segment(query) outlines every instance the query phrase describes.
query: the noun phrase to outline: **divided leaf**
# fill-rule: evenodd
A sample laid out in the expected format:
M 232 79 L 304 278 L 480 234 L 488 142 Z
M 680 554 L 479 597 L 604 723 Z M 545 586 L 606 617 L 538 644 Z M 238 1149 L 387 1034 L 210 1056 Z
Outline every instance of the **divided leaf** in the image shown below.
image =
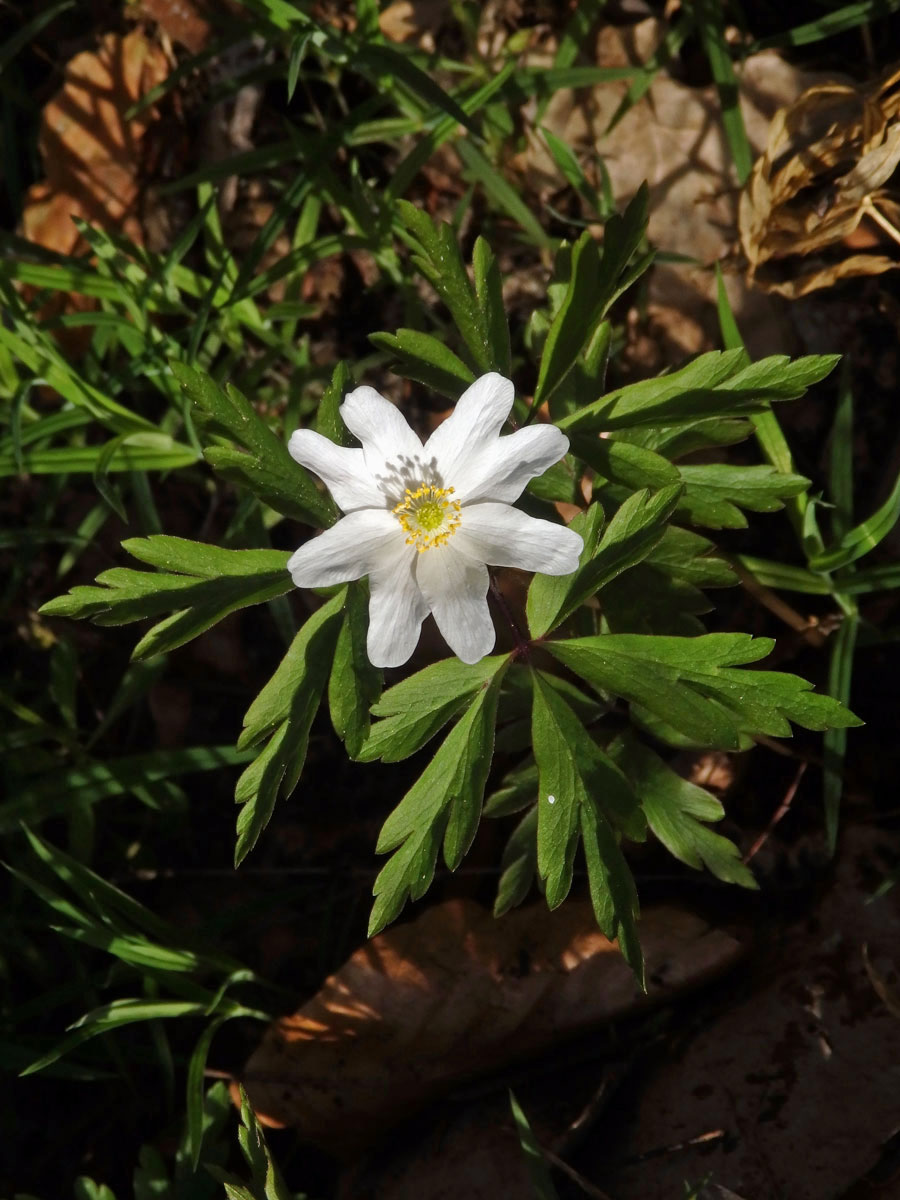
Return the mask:
M 268 736 L 268 741 L 257 757 L 244 771 L 236 784 L 235 799 L 242 807 L 238 817 L 235 865 L 239 864 L 252 848 L 271 817 L 278 794 L 288 797 L 297 785 L 306 757 L 310 729 L 324 691 L 342 621 L 342 610 L 346 601 L 346 591 L 342 590 L 310 617 L 297 634 L 277 670 L 252 703 L 244 718 L 244 729 L 238 741 L 239 748 L 253 746 Z
M 383 825 L 377 847 L 377 853 L 395 852 L 377 876 L 373 890 L 376 899 L 369 922 L 370 937 L 396 918 L 408 898 L 415 901 L 425 894 L 433 878 L 438 850 L 443 837 L 445 862 L 454 871 L 471 843 L 480 821 L 484 790 L 493 755 L 497 705 L 506 658 L 493 657 L 494 677 L 481 686 L 468 708 L 446 738 L 427 767 Z
M 640 707 L 696 745 L 734 750 L 741 748 L 743 735 L 791 736 L 789 720 L 810 729 L 840 728 L 862 723 L 834 698 L 812 692 L 812 684 L 799 677 L 782 672 L 735 670 L 736 666 L 756 661 L 771 652 L 772 640 L 739 633 L 719 633 L 693 637 L 648 636 L 633 634 L 611 634 L 546 644 L 553 654 L 602 694 L 613 693 Z
M 677 511 L 692 523 L 715 529 L 728 528 L 746 528 L 748 522 L 740 509 L 758 512 L 771 512 L 782 508 L 784 499 L 803 493 L 811 482 L 803 476 L 781 472 L 769 465 L 745 466 L 718 463 L 682 466 L 678 469 L 685 486 Z
M 495 370 L 508 375 L 510 368 L 509 334 L 500 288 L 499 274 L 490 249 L 481 238 L 476 245 L 473 260 L 475 286 L 470 282 L 460 251 L 455 231 L 445 222 L 435 227 L 425 214 L 407 201 L 399 200 L 396 208 L 415 241 L 413 261 L 420 272 L 432 285 L 448 309 L 469 353 L 472 364 L 480 374 Z M 439 366 L 445 375 L 459 375 L 459 370 L 446 355 L 441 356 L 427 343 L 417 339 L 417 348 L 425 353 L 428 365 Z M 405 349 L 411 349 L 410 331 L 405 331 Z M 383 340 L 379 343 L 396 351 L 400 346 L 391 346 Z
M 534 401 L 538 406 L 549 400 L 568 375 L 585 346 L 593 337 L 613 302 L 650 264 L 652 255 L 644 255 L 630 272 L 627 267 L 645 234 L 647 219 L 648 191 L 645 183 L 639 190 L 622 215 L 614 214 L 606 224 L 601 252 L 591 233 L 586 230 L 571 248 L 569 277 L 564 297 L 546 336 L 540 366 Z
M 560 420 L 557 424 L 566 431 L 615 430 L 644 425 L 667 425 L 712 417 L 732 417 L 763 411 L 770 402 L 794 399 L 804 394 L 808 387 L 824 378 L 835 366 L 839 356 L 831 355 L 802 357 L 793 361 L 780 354 L 749 364 L 744 350 L 705 353 L 675 372 L 618 389 Z
M 674 485 L 653 494 L 643 490 L 630 496 L 611 519 L 594 554 L 590 558 L 590 541 L 587 535 L 579 567 L 572 575 L 550 579 L 536 574 L 529 589 L 526 611 L 532 637 L 542 637 L 562 622 L 582 603 L 623 572 L 645 558 L 662 539 L 668 519 L 675 507 L 681 492 L 681 485 Z M 584 520 L 584 533 L 591 535 L 598 519 L 589 508 Z
M 372 715 L 383 718 L 374 725 L 356 757 L 365 763 L 379 758 L 386 762 L 396 762 L 408 757 L 423 746 L 463 707 L 470 698 L 490 681 L 507 661 L 507 656 L 497 655 L 484 658 L 476 664 L 465 664 L 455 658 L 433 664 L 388 689 L 372 708 Z
M 709 829 L 707 823 L 720 821 L 725 814 L 722 805 L 712 794 L 678 775 L 655 753 L 629 733 L 609 749 L 633 786 L 651 829 L 674 857 L 696 869 L 706 868 L 720 880 L 749 888 L 757 888 L 753 874 L 741 860 L 738 848 L 728 839 Z
M 366 646 L 366 639 L 368 626 L 367 593 L 363 582 L 355 582 L 348 585 L 344 617 L 338 637 L 328 687 L 328 702 L 334 728 L 345 744 L 351 758 L 357 758 L 369 733 L 370 725 L 369 709 L 381 694 L 383 674 L 369 662 Z
M 268 601 L 291 590 L 293 584 L 287 569 L 288 553 L 271 550 L 231 550 L 164 535 L 152 535 L 147 538 L 127 539 L 122 546 L 134 557 L 160 569 L 154 572 L 115 567 L 97 576 L 97 586 L 76 586 L 66 595 L 54 598 L 41 608 L 42 614 L 77 619 L 91 618 L 99 625 L 118 625 L 171 614 L 150 629 L 138 643 L 132 657 L 138 660 L 161 654 L 185 644 L 239 608 Z
M 624 956 L 643 984 L 643 961 L 636 925 L 638 906 L 636 888 L 607 814 L 624 817 L 632 827 L 632 835 L 641 833 L 641 818 L 634 829 L 637 801 L 621 771 L 587 733 L 562 697 L 535 671 L 534 676 L 533 741 L 539 776 L 537 835 L 537 867 L 545 884 L 548 907 L 554 908 L 563 902 L 571 887 L 574 857 L 580 835 L 583 840 L 593 907 L 599 926 L 609 938 L 618 936 Z
M 330 526 L 336 518 L 336 509 L 328 497 L 318 489 L 310 476 L 291 458 L 286 445 L 268 426 L 241 393 L 229 384 L 223 391 L 207 374 L 174 360 L 170 368 L 198 410 L 201 425 L 210 433 L 236 442 L 240 449 L 229 446 L 211 445 L 204 452 L 204 457 L 223 477 L 248 489 L 262 501 L 284 515 L 317 527 Z

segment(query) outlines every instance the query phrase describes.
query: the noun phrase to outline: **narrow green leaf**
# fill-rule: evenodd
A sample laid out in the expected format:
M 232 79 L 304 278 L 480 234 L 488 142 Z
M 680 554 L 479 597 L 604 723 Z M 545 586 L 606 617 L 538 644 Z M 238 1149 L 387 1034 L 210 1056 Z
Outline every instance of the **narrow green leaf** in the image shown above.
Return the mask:
M 573 439 L 572 448 L 574 453 L 604 478 L 634 490 L 648 488 L 654 491 L 680 482 L 679 470 L 662 455 L 633 443 L 607 438 L 582 435 Z
M 209 1023 L 198 1040 L 191 1054 L 188 1065 L 186 1087 L 186 1105 L 187 1147 L 192 1167 L 196 1173 L 199 1162 L 203 1139 L 205 1111 L 205 1071 L 210 1047 L 215 1034 L 228 1017 L 222 1016 Z
M 840 803 L 843 792 L 843 782 L 847 737 L 846 728 L 839 727 L 827 730 L 824 737 L 824 761 L 823 792 L 826 834 L 830 853 L 834 854 L 838 837 Z M 859 625 L 858 615 L 853 611 L 845 617 L 833 638 L 829 663 L 828 692 L 834 699 L 844 705 L 849 704 L 851 689 L 855 650 Z
M 559 1200 L 559 1196 L 553 1184 L 548 1165 L 529 1123 L 514 1094 L 510 1088 L 509 1093 L 510 1105 L 524 1158 L 534 1200 Z
M 591 562 L 597 550 L 604 519 L 603 510 L 599 504 L 592 504 L 586 511 L 577 515 L 569 526 L 583 537 L 584 545 L 579 561 L 579 568 L 573 576 L 548 576 L 536 573 L 529 587 L 526 606 L 528 625 L 533 637 L 540 637 L 553 628 L 557 615 L 562 612 L 579 573 Z
M 334 506 L 317 488 L 310 477 L 291 457 L 284 442 L 274 434 L 243 396 L 230 385 L 224 392 L 210 377 L 177 360 L 170 364 L 173 373 L 196 406 L 208 430 L 236 441 L 242 450 L 214 445 L 204 452 L 208 462 L 228 479 L 247 487 L 266 503 L 286 515 L 315 526 L 328 526 L 337 518 Z
M 725 36 L 725 12 L 717 0 L 694 0 L 693 8 L 699 35 L 705 51 L 719 96 L 723 124 L 739 184 L 745 184 L 750 174 L 753 161 L 753 154 L 747 135 L 740 107 L 738 82 L 731 59 L 731 51 Z
M 688 421 L 716 416 L 727 417 L 763 411 L 770 402 L 793 399 L 803 395 L 808 387 L 824 378 L 835 367 L 839 356 L 808 356 L 791 361 L 785 356 L 773 356 L 751 364 L 742 350 L 715 351 L 701 355 L 686 366 L 659 378 L 647 380 L 618 389 L 557 422 L 565 431 L 612 430 Z
M 890 494 L 881 506 L 867 520 L 847 531 L 837 544 L 829 550 L 811 556 L 808 563 L 813 570 L 830 571 L 842 568 L 857 560 L 881 543 L 894 527 L 900 517 L 900 474 L 898 474 Z

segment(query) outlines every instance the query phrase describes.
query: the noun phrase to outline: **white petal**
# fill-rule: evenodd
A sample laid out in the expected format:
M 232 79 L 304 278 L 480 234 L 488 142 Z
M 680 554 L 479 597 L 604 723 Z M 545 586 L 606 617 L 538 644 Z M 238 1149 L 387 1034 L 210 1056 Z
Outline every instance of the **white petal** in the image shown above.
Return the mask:
M 465 663 L 476 663 L 493 649 L 495 633 L 486 598 L 489 582 L 488 572 L 483 563 L 458 552 L 451 543 L 441 547 L 434 547 L 420 554 L 415 565 L 417 582 L 441 633 L 454 653 Z
M 388 496 L 395 501 L 413 480 L 418 483 L 417 473 L 410 470 L 406 478 L 401 479 L 399 472 L 410 463 L 422 461 L 422 444 L 397 407 L 369 386 L 357 388 L 347 396 L 340 408 L 340 413 L 347 427 L 361 442 L 368 470 Z
M 292 434 L 288 446 L 290 454 L 298 463 L 314 472 L 325 484 L 340 509 L 345 513 L 362 508 L 385 508 L 388 502 L 367 468 L 362 449 L 341 447 L 314 431 L 301 428 Z
M 569 445 L 567 437 L 555 426 L 542 424 L 527 427 L 483 445 L 461 461 L 457 472 L 450 481 L 455 490 L 455 498 L 464 503 L 487 500 L 511 503 L 519 497 L 531 479 L 540 475 L 565 455 Z
M 417 584 L 414 571 L 415 561 L 418 556 L 414 548 L 402 543 L 391 548 L 390 555 L 382 559 L 370 576 L 369 625 L 367 639 L 367 654 L 375 667 L 395 667 L 404 664 L 412 654 L 418 642 L 422 622 L 428 613 L 428 608 Z
M 564 526 L 532 517 L 503 503 L 486 502 L 465 506 L 462 511 L 462 524 L 453 536 L 454 547 L 465 554 L 495 566 L 506 566 L 553 575 L 566 575 L 576 570 L 584 541 L 578 533 Z
M 395 517 L 388 510 L 364 509 L 350 513 L 325 532 L 302 545 L 289 560 L 288 567 L 296 586 L 303 587 L 329 586 L 357 579 L 375 570 L 391 554 L 391 543 L 405 544 L 403 531 Z
M 450 416 L 432 433 L 425 445 L 425 460 L 435 459 L 443 486 L 456 486 L 455 479 L 463 463 L 474 453 L 478 453 L 483 445 L 496 439 L 513 406 L 515 391 L 511 381 L 496 373 L 488 373 L 477 380 L 463 393 Z

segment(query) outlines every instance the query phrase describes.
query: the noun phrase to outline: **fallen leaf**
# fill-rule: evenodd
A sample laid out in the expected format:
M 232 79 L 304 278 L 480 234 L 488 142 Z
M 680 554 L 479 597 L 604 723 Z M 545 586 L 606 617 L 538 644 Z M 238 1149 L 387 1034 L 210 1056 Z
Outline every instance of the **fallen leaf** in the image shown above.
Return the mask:
M 136 6 L 137 13 L 156 21 L 164 34 L 193 54 L 198 54 L 205 49 L 212 35 L 212 25 L 206 15 L 209 5 L 195 0 L 139 0 Z
M 127 121 L 124 114 L 132 105 L 166 78 L 170 68 L 163 52 L 138 29 L 125 36 L 105 34 L 96 53 L 88 50 L 75 56 L 66 66 L 63 86 L 43 110 L 38 144 L 47 180 L 30 188 L 24 207 L 22 225 L 24 236 L 52 250 L 71 254 L 80 241 L 70 217 L 78 216 L 105 229 L 119 229 L 133 240 L 141 242 L 141 228 L 136 209 L 143 156 L 142 142 L 154 115 L 149 109 Z
M 413 42 L 430 52 L 434 50 L 434 36 L 450 14 L 451 8 L 449 0 L 395 0 L 379 14 L 378 21 L 380 30 L 385 37 L 398 43 Z
M 714 86 L 690 87 L 661 70 L 643 97 L 613 123 L 628 89 L 629 81 L 612 81 L 589 88 L 557 91 L 550 100 L 540 124 L 570 146 L 598 191 L 603 186 L 598 159 L 608 175 L 615 204 L 620 211 L 646 179 L 650 188 L 649 240 L 661 251 L 690 258 L 690 263 L 656 263 L 649 277 L 649 297 L 664 320 L 673 362 L 679 353 L 679 344 L 696 345 L 698 324 L 713 341 L 719 336 L 714 305 L 716 284 L 710 266 L 728 256 L 736 243 L 739 188 L 723 126 L 720 98 Z M 790 65 L 772 50 L 749 57 L 739 69 L 739 101 L 750 145 L 758 153 L 765 147 L 772 116 L 823 76 Z M 787 349 L 785 323 L 775 300 L 754 292 L 740 274 L 726 276 L 729 298 L 752 353 Z M 643 64 L 653 55 L 667 32 L 667 24 L 655 17 L 627 27 L 604 26 L 599 35 L 593 60 L 603 67 L 624 67 Z M 565 184 L 534 118 L 537 103 L 527 106 L 527 149 L 511 164 L 522 175 L 522 185 L 549 204 Z M 528 55 L 528 65 L 552 65 L 552 46 Z M 683 334 L 678 330 L 679 318 L 686 325 Z
M 248 1062 L 241 1082 L 264 1123 L 296 1126 L 305 1140 L 340 1157 L 352 1156 L 377 1140 L 381 1134 L 457 1082 L 552 1046 L 557 1042 L 700 983 L 732 964 L 742 952 L 736 940 L 689 913 L 669 908 L 647 912 L 641 923 L 641 939 L 647 964 L 649 995 L 642 994 L 617 948 L 598 931 L 590 905 L 574 901 L 551 913 L 542 904 L 520 909 L 499 920 L 473 902 L 455 900 L 429 909 L 416 921 L 390 929 L 361 947 L 295 1015 L 275 1021 Z
M 38 142 L 46 177 L 29 188 L 23 208 L 21 232 L 26 239 L 60 255 L 76 255 L 88 248 L 73 221 L 73 216 L 107 231 L 120 231 L 140 245 L 143 241 L 143 230 L 138 211 L 146 132 L 155 115 L 152 108 L 127 121 L 125 114 L 133 104 L 168 76 L 169 65 L 161 49 L 137 29 L 125 36 L 105 34 L 97 51 L 84 51 L 71 59 L 65 69 L 64 84 L 43 110 Z M 96 308 L 96 302 L 85 297 L 59 295 L 45 305 L 38 314 L 43 319 L 62 311 L 84 311 Z M 90 342 L 90 328 L 56 330 L 65 350 L 77 355 Z
M 859 225 L 866 217 L 874 224 L 867 230 L 900 242 L 900 210 L 886 186 L 900 163 L 900 72 L 895 71 L 873 87 L 837 82 L 814 86 L 776 114 L 769 131 L 765 153 L 757 160 L 739 203 L 739 229 L 750 281 L 763 289 L 793 299 L 854 276 L 879 274 L 900 266 L 900 256 L 853 252 L 873 239 L 860 237 Z

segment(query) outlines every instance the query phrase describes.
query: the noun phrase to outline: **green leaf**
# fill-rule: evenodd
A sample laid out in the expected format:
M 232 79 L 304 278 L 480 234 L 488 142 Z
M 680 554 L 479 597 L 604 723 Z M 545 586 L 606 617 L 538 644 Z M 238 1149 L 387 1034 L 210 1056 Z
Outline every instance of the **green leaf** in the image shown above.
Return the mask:
M 890 494 L 881 506 L 867 520 L 847 531 L 835 546 L 828 550 L 810 557 L 809 565 L 813 570 L 824 571 L 837 570 L 854 562 L 874 548 L 891 532 L 900 517 L 900 475 L 899 473 Z
M 19 783 L 14 797 L 7 800 L 0 808 L 0 833 L 16 832 L 21 822 L 36 824 L 54 815 L 69 812 L 81 805 L 91 805 L 110 797 L 132 794 L 140 796 L 145 803 L 150 803 L 149 787 L 187 774 L 237 765 L 247 761 L 247 755 L 229 746 L 209 746 L 108 758 L 104 761 L 92 761 L 43 773 L 33 782 Z
M 474 245 L 472 260 L 475 292 L 481 315 L 481 319 L 492 353 L 493 369 L 508 378 L 511 373 L 511 353 L 509 328 L 503 301 L 501 277 L 496 260 L 487 241 L 479 235 Z
M 199 1164 L 204 1132 L 205 1071 L 210 1047 L 215 1034 L 228 1017 L 222 1016 L 210 1022 L 199 1038 L 191 1055 L 188 1065 L 186 1085 L 186 1105 L 187 1147 L 192 1167 L 195 1173 Z
M 541 637 L 559 624 L 582 603 L 621 573 L 642 560 L 662 539 L 668 518 L 676 506 L 682 486 L 676 485 L 651 494 L 645 490 L 634 494 L 621 506 L 607 526 L 593 557 L 583 563 L 573 575 L 564 577 L 565 595 L 561 607 L 548 619 L 550 603 L 542 598 L 554 594 L 542 586 L 538 589 L 536 601 L 532 602 L 531 592 L 540 576 L 536 576 L 529 590 L 527 612 L 532 636 Z
M 431 283 L 448 309 L 479 373 L 495 370 L 496 356 L 492 341 L 495 332 L 493 318 L 488 318 L 468 278 L 454 231 L 450 225 L 442 222 L 436 229 L 427 216 L 410 203 L 401 200 L 397 202 L 398 213 L 418 243 L 413 260 L 421 274 Z M 448 364 L 445 358 L 442 368 L 446 374 Z
M 388 352 L 404 375 L 455 401 L 464 389 L 475 380 L 474 373 L 443 343 L 431 335 L 410 329 L 400 328 L 395 334 L 377 333 L 369 335 L 369 339 L 375 346 Z
M 63 1039 L 49 1052 L 29 1065 L 21 1074 L 25 1076 L 38 1072 L 72 1049 L 98 1035 L 137 1022 L 206 1015 L 206 1005 L 198 1002 L 174 1000 L 146 1000 L 138 998 L 125 998 L 97 1008 L 79 1019 L 70 1028 L 73 1032 Z M 231 1015 L 258 1015 L 237 1005 L 231 1005 Z
M 533 210 L 519 192 L 478 148 L 470 138 L 459 138 L 453 146 L 465 169 L 463 177 L 480 184 L 493 204 L 511 219 L 525 237 L 539 247 L 545 247 L 551 245 L 551 240 L 535 215 Z
M 550 652 L 602 693 L 611 692 L 639 706 L 698 745 L 738 750 L 742 735 L 790 736 L 789 720 L 811 729 L 841 728 L 862 723 L 833 698 L 811 692 L 812 684 L 796 676 L 780 672 L 735 670 L 735 665 L 753 662 L 771 652 L 772 640 L 743 634 L 719 634 L 690 638 L 617 634 L 547 643 Z
M 605 225 L 602 256 L 591 233 L 586 230 L 571 249 L 569 277 L 564 297 L 551 325 L 544 346 L 535 393 L 535 405 L 539 406 L 550 398 L 566 378 L 586 344 L 591 340 L 614 300 L 633 280 L 634 276 L 626 271 L 627 266 L 646 231 L 648 192 L 643 184 L 623 215 L 614 214 Z M 648 259 L 640 264 L 641 270 L 650 265 Z
M 592 560 L 597 550 L 604 519 L 603 510 L 599 504 L 592 504 L 586 511 L 577 515 L 571 523 L 570 528 L 581 535 L 585 544 L 579 559 L 579 569 L 571 576 L 551 576 L 535 574 L 529 587 L 526 606 L 528 625 L 533 637 L 542 636 L 553 627 L 556 617 L 563 609 L 579 574 Z
M 501 871 L 493 911 L 495 917 L 499 917 L 525 900 L 537 876 L 537 838 L 538 806 L 533 804 L 513 832 L 505 848 L 501 861 Z M 533 797 L 537 795 L 537 771 L 535 766 Z
M 670 424 L 717 416 L 730 418 L 764 410 L 769 403 L 797 398 L 832 370 L 840 356 L 808 356 L 791 361 L 785 356 L 774 356 L 749 364 L 743 350 L 705 353 L 678 370 L 655 379 L 647 380 L 618 389 L 574 413 L 559 420 L 557 425 L 567 431 L 615 430 L 650 424 Z
M 369 922 L 369 937 L 396 918 L 408 898 L 418 900 L 430 887 L 442 836 L 445 860 L 451 870 L 456 869 L 474 837 L 481 811 L 484 789 L 492 758 L 497 704 L 505 659 L 494 659 L 495 677 L 478 691 L 468 708 L 441 745 L 431 762 L 384 824 L 377 845 L 377 853 L 395 852 L 377 876 L 373 891 L 376 899 Z
M 769 512 L 781 509 L 785 498 L 798 495 L 808 488 L 810 481 L 802 476 L 783 473 L 768 465 L 746 466 L 716 463 L 680 467 L 679 471 L 685 487 L 677 508 L 678 513 L 693 523 L 711 528 L 745 528 L 748 523 L 740 509 L 758 512 Z
M 847 736 L 845 727 L 827 730 L 824 739 L 824 765 L 823 792 L 826 834 L 830 852 L 834 853 L 837 844 L 839 812 L 844 783 L 844 768 Z M 835 699 L 843 704 L 849 703 L 854 663 L 854 654 L 859 626 L 859 619 L 855 609 L 845 617 L 835 635 L 831 647 L 828 684 L 829 692 Z
M 351 371 L 344 362 L 339 362 L 335 368 L 330 383 L 325 390 L 319 403 L 315 421 L 316 431 L 338 445 L 347 446 L 352 445 L 352 439 L 339 413 L 341 403 L 352 382 Z
M 559 1195 L 553 1184 L 548 1165 L 530 1125 L 513 1092 L 509 1089 L 509 1100 L 534 1200 L 559 1200 Z
M 485 803 L 483 812 L 485 817 L 500 818 L 516 813 L 536 802 L 538 791 L 538 773 L 536 764 L 531 760 L 524 765 L 516 768 L 506 774 L 498 788 L 493 791 Z
M 328 701 L 332 722 L 336 732 L 343 741 L 351 758 L 357 758 L 369 734 L 370 724 L 369 709 L 381 694 L 383 677 L 381 671 L 371 665 L 367 654 L 366 643 L 368 624 L 368 593 L 363 583 L 357 582 L 348 585 L 343 621 L 337 640 L 328 687 Z
M 97 586 L 78 586 L 42 606 L 42 614 L 77 619 L 91 618 L 99 625 L 118 625 L 171 613 L 169 617 L 152 627 L 136 645 L 132 658 L 138 660 L 165 653 L 189 641 L 236 610 L 280 596 L 294 587 L 287 569 L 288 553 L 269 550 L 230 550 L 163 535 L 154 535 L 145 539 L 127 539 L 122 545 L 133 556 L 161 569 L 155 573 L 126 568 L 113 568 L 97 577 Z
M 636 928 L 637 894 L 611 825 L 595 797 L 601 796 L 609 813 L 633 814 L 638 804 L 623 774 L 586 732 L 574 712 L 540 674 L 535 671 L 532 736 L 539 777 L 537 848 L 538 872 L 545 882 L 547 903 L 551 909 L 562 903 L 571 888 L 574 857 L 580 833 L 584 839 L 593 906 L 599 926 L 608 937 L 619 936 L 621 950 L 639 978 L 643 978 L 642 954 Z
M 707 791 L 687 781 L 671 769 L 660 757 L 629 733 L 620 742 L 618 755 L 611 749 L 639 798 L 649 826 L 674 857 L 696 869 L 706 868 L 720 880 L 749 888 L 757 888 L 753 873 L 742 863 L 738 848 L 728 839 L 710 830 L 706 823 L 720 821 L 725 814 L 721 803 Z
M 637 892 L 632 875 L 613 830 L 595 798 L 589 794 L 580 808 L 581 833 L 587 867 L 589 888 L 593 909 L 598 925 L 610 938 L 617 935 L 620 950 L 634 972 L 641 987 L 646 991 L 646 983 L 642 949 L 637 931 L 639 908 Z
M 207 461 L 227 479 L 246 487 L 265 503 L 285 515 L 314 526 L 329 526 L 336 519 L 336 510 L 330 500 L 320 492 L 308 474 L 291 457 L 284 442 L 275 435 L 244 397 L 230 385 L 224 391 L 207 375 L 176 360 L 170 363 L 171 370 L 199 411 L 201 423 L 209 433 L 225 437 L 237 443 L 240 449 L 224 446 L 211 446 L 204 453 Z
M 694 0 L 693 9 L 698 31 L 718 93 L 722 121 L 739 184 L 743 186 L 749 177 L 754 157 L 745 128 L 739 101 L 739 86 L 731 57 L 731 50 L 725 34 L 726 15 L 718 0 Z
M 574 438 L 572 447 L 575 454 L 603 478 L 635 490 L 646 488 L 657 490 L 680 482 L 679 470 L 662 455 L 638 445 L 625 441 L 582 435 Z
M 739 581 L 738 574 L 728 561 L 715 554 L 716 547 L 714 543 L 701 535 L 669 524 L 660 541 L 648 555 L 645 562 L 677 579 L 681 579 L 698 587 L 724 587 L 735 586 Z
M 551 325 L 543 349 L 534 399 L 535 406 L 539 406 L 550 398 L 575 364 L 576 358 L 602 317 L 598 312 L 597 281 L 600 265 L 600 256 L 597 244 L 590 232 L 585 231 L 572 248 L 569 283 L 562 304 Z
M 373 715 L 384 718 L 372 726 L 369 736 L 357 756 L 363 763 L 379 758 L 386 762 L 396 762 L 408 757 L 423 746 L 459 711 L 474 694 L 485 687 L 507 661 L 507 655 L 488 656 L 476 664 L 465 664 L 454 658 L 431 665 L 388 689 L 372 709 Z
M 704 593 L 684 579 L 661 570 L 645 561 L 618 576 L 604 588 L 602 609 L 605 625 L 610 633 L 667 634 L 682 636 L 694 636 L 705 632 L 705 627 L 697 617 L 713 608 Z
M 278 795 L 289 796 L 296 786 L 305 761 L 310 729 L 326 685 L 339 631 L 346 592 L 342 590 L 308 619 L 296 636 L 278 668 L 251 705 L 244 719 L 244 729 L 237 745 L 242 748 L 255 744 L 265 737 L 270 740 L 236 783 L 235 799 L 242 807 L 238 817 L 235 865 L 239 864 L 252 848 L 271 817 Z

